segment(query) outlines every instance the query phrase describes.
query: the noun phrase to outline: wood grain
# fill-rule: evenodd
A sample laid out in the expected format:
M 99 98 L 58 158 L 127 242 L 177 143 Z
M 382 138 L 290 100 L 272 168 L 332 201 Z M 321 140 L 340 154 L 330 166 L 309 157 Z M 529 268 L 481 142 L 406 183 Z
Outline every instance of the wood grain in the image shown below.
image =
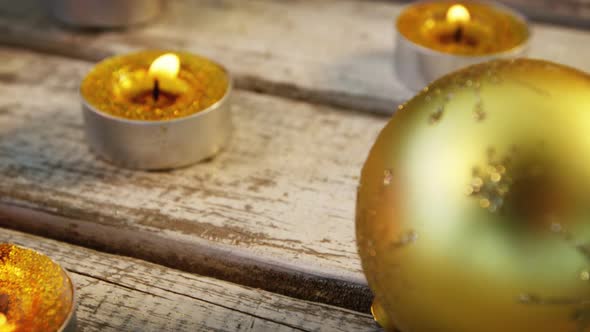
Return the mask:
M 230 145 L 214 160 L 183 169 L 166 172 L 142 172 L 116 168 L 95 158 L 89 151 L 84 140 L 78 93 L 79 81 L 92 64 L 86 62 L 13 49 L 0 49 L 0 207 L 1 225 L 151 261 L 289 295 L 366 311 L 371 301 L 371 296 L 363 277 L 356 251 L 354 232 L 354 206 L 359 171 L 373 141 L 386 119 L 365 113 L 345 112 L 330 108 L 242 91 L 236 91 L 233 108 L 235 131 Z
M 32 248 L 50 256 L 69 271 L 77 289 L 78 309 L 78 332 L 136 331 L 344 331 L 379 331 L 370 315 L 330 306 L 295 299 L 214 279 L 182 272 L 135 259 L 110 255 L 71 245 L 0 228 L 0 242 L 9 242 Z
M 46 17 L 33 0 L 22 0 L 18 2 L 6 1 L 0 3 L 0 42 L 94 61 L 112 54 L 147 48 L 164 48 L 188 50 L 212 57 L 227 65 L 234 74 L 239 88 L 352 109 L 391 113 L 398 104 L 412 96 L 392 70 L 394 21 L 402 5 L 388 2 L 335 0 L 315 1 L 281 1 L 263 0 L 247 1 L 231 0 L 199 1 L 183 0 L 167 1 L 168 8 L 159 19 L 147 25 L 124 30 L 105 31 L 68 29 Z M 529 56 L 558 62 L 590 71 L 590 37 L 586 31 L 539 24 L 534 24 Z

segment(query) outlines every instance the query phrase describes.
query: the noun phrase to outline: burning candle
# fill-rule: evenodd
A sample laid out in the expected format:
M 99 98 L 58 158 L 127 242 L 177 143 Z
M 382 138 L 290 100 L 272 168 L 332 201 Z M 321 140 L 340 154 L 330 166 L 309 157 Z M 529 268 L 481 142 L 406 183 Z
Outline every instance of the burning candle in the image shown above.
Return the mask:
M 465 66 L 502 57 L 512 57 L 524 54 L 530 33 L 525 19 L 517 13 L 499 4 L 474 2 L 456 3 L 445 1 L 428 1 L 409 5 L 399 16 L 397 22 L 397 43 L 395 65 L 399 77 L 413 90 L 419 90 L 430 82 L 447 73 Z
M 5 314 L 1 313 L 0 314 L 0 332 L 15 332 L 17 327 L 17 326 L 15 323 L 9 322 Z
M 65 271 L 56 263 L 46 256 L 35 251 L 10 244 L 0 244 L 0 332 L 55 331 L 75 331 L 74 305 L 74 288 L 70 279 Z
M 226 142 L 231 131 L 228 102 L 231 89 L 231 79 L 228 72 L 220 65 L 200 56 L 181 52 L 144 51 L 106 59 L 91 70 L 82 83 L 81 90 L 87 137 L 92 150 L 102 157 L 120 166 L 141 169 L 165 169 L 185 166 L 210 157 L 218 152 Z

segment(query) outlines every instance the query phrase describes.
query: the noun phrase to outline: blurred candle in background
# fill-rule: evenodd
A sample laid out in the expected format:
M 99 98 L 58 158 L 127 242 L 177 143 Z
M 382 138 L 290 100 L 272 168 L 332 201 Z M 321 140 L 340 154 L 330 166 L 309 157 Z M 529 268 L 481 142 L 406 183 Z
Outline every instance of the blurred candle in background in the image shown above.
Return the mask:
M 493 3 L 437 1 L 427 1 L 408 5 L 399 16 L 396 23 L 397 38 L 395 66 L 400 79 L 412 90 L 419 90 L 430 82 L 447 73 L 468 65 L 502 57 L 518 56 L 524 54 L 530 33 L 526 20 L 518 13 L 501 5 Z
M 479 3 L 471 2 L 463 3 L 441 2 L 426 2 L 414 4 L 406 8 L 399 17 L 397 23 L 398 31 L 407 39 L 421 46 L 442 52 L 454 54 L 473 55 L 493 54 L 511 49 L 523 43 L 528 37 L 529 32 L 526 23 L 505 8 L 488 3 Z
M 162 9 L 162 0 L 51 0 L 46 3 L 50 14 L 60 21 L 68 25 L 76 27 L 101 28 L 111 28 L 124 27 L 132 25 L 144 23 L 156 17 Z

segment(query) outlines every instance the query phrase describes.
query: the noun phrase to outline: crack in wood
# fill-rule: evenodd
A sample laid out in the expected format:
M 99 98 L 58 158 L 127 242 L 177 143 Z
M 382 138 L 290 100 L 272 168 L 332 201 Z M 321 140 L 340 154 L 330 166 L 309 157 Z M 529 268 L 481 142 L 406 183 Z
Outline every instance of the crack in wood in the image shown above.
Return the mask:
M 69 268 L 68 271 L 69 272 L 81 275 L 90 278 L 95 279 L 102 282 L 113 285 L 133 291 L 135 291 L 148 295 L 155 297 L 169 300 L 169 299 L 158 295 L 135 288 L 127 286 L 123 284 L 115 282 L 103 277 L 86 273 L 75 269 Z

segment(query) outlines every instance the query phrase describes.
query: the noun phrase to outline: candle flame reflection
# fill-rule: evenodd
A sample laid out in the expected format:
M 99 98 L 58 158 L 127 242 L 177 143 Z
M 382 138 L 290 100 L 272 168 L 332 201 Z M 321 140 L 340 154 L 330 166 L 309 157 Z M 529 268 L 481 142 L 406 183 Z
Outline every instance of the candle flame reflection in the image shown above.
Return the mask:
M 159 78 L 164 77 L 171 79 L 176 78 L 179 72 L 180 68 L 180 61 L 178 57 L 174 54 L 170 53 L 166 53 L 159 57 L 154 60 L 150 66 L 149 71 L 149 75 L 155 78 Z
M 459 4 L 455 4 L 449 8 L 446 14 L 446 19 L 448 22 L 455 23 L 465 23 L 470 21 L 471 17 L 471 16 L 468 10 L 465 6 Z

